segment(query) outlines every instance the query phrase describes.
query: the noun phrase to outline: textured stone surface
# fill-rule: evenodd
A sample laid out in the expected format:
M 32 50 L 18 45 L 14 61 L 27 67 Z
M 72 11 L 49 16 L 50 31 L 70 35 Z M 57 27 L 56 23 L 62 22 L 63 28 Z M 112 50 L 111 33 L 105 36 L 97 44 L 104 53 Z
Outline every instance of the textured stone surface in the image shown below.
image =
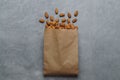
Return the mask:
M 0 0 L 0 80 L 120 80 L 120 0 Z M 43 11 L 48 11 L 51 15 L 54 14 L 54 10 L 55 6 L 59 8 L 61 12 L 65 12 L 69 11 L 73 12 L 76 9 L 78 9 L 80 14 L 78 18 L 78 23 L 77 21 L 76 25 L 79 25 L 79 65 L 80 73 L 78 77 L 43 77 L 42 71 L 43 65 L 43 34 L 44 26 L 38 22 L 39 18 L 43 16 Z

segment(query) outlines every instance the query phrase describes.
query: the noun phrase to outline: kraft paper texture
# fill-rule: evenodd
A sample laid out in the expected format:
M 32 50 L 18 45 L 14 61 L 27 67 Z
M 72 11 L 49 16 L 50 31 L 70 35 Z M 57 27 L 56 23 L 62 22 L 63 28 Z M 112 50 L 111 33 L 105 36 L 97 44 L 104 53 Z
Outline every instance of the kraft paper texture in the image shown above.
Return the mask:
M 67 76 L 72 75 L 77 75 L 78 73 L 78 30 L 74 30 L 60 29 L 62 30 L 56 29 L 48 29 L 46 28 L 44 32 L 44 67 L 43 69 L 44 75 L 69 75 Z

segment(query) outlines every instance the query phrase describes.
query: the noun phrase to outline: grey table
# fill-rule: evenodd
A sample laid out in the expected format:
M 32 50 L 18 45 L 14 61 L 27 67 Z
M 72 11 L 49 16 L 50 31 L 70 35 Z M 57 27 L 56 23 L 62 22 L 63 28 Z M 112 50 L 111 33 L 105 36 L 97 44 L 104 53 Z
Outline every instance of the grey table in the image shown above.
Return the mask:
M 0 80 L 120 80 L 120 0 L 0 0 Z M 44 77 L 42 72 L 43 64 L 43 37 L 44 25 L 43 25 L 38 22 L 39 18 L 43 16 L 44 11 L 48 11 L 50 15 L 54 14 L 54 7 L 58 7 L 61 12 L 65 12 L 66 13 L 69 11 L 73 13 L 73 11 L 77 9 L 77 11 L 78 9 L 80 14 L 78 18 L 78 22 L 75 24 L 79 26 L 79 66 L 80 72 L 78 76 L 79 77 Z

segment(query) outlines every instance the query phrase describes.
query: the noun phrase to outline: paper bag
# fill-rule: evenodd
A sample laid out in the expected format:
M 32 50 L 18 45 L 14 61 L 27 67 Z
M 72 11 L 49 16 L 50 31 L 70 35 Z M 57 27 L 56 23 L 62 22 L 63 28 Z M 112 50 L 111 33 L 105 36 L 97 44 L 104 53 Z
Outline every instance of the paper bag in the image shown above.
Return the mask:
M 77 75 L 78 73 L 78 30 L 74 30 L 62 29 L 61 30 L 57 29 L 49 29 L 45 28 L 44 35 L 44 70 L 43 68 L 44 75 L 69 75 L 67 76 L 72 75 Z

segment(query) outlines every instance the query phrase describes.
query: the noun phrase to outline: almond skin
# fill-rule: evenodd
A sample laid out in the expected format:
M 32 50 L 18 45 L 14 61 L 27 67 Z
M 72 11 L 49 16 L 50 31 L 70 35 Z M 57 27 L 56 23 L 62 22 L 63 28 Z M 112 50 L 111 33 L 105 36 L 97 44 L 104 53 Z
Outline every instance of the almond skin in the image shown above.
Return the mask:
M 71 19 L 71 13 L 69 11 L 67 15 L 69 19 L 70 17 Z
M 40 23 L 44 23 L 44 19 L 42 17 L 39 21 Z
M 46 18 L 46 19 L 50 17 L 49 16 L 48 12 L 45 12 L 44 15 Z
M 58 8 L 55 8 L 55 14 L 58 14 L 59 11 Z
M 77 9 L 74 13 L 74 16 L 77 17 L 78 15 L 78 11 Z
M 73 23 L 77 22 L 77 19 L 75 17 L 72 21 Z
M 64 13 L 60 13 L 59 15 L 60 17 L 64 17 L 66 15 Z

